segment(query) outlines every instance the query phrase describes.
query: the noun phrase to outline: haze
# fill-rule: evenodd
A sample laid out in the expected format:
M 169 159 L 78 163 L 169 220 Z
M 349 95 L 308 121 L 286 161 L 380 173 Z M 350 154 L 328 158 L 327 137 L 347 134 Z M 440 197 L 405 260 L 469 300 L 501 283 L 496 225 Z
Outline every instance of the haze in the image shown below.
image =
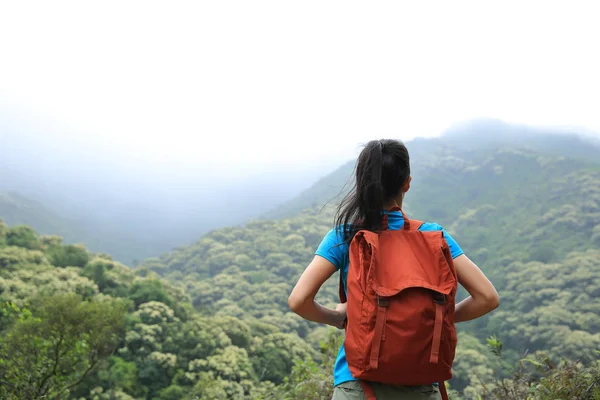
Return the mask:
M 5 2 L 0 9 L 0 87 L 3 111 L 27 120 L 44 119 L 46 126 L 59 126 L 59 131 L 35 131 L 39 136 L 86 146 L 89 152 L 109 152 L 116 161 L 160 167 L 203 168 L 206 173 L 233 175 L 268 167 L 295 169 L 318 164 L 330 169 L 354 154 L 359 144 L 374 137 L 391 136 L 406 138 L 439 134 L 450 123 L 473 117 L 495 117 L 514 122 L 551 125 L 579 125 L 600 131 L 598 104 L 600 59 L 594 50 L 600 32 L 593 3 L 505 2 L 495 4 L 461 1 L 449 3 L 381 2 L 369 5 L 340 1 L 299 3 L 272 1 L 241 2 L 55 2 Z
M 3 2 L 0 12 L 0 190 L 15 190 L 57 207 L 61 213 L 88 215 L 91 206 L 96 218 L 120 218 L 141 213 L 138 219 L 146 221 L 149 212 L 168 219 L 165 215 L 201 225 L 200 216 L 225 224 L 266 211 L 275 203 L 289 198 L 355 155 L 364 141 L 389 136 L 404 139 L 439 135 L 450 125 L 476 117 L 493 117 L 509 122 L 548 126 L 575 126 L 599 132 L 600 58 L 595 50 L 600 33 L 593 1 L 552 4 L 548 2 L 389 2 L 365 3 L 335 1 L 319 2 L 252 1 L 184 2 L 121 1 L 85 2 Z M 225 220 L 210 210 L 216 206 L 231 208 L 257 207 Z

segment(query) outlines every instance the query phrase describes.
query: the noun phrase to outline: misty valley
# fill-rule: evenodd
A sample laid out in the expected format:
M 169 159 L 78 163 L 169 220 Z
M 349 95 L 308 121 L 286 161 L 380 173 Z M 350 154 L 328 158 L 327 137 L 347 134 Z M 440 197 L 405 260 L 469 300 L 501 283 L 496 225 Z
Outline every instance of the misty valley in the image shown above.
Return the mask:
M 343 340 L 343 331 L 305 321 L 290 311 L 287 301 L 293 286 L 308 264 L 325 233 L 332 229 L 335 207 L 350 182 L 355 162 L 348 162 L 325 176 L 304 177 L 296 191 L 290 181 L 271 196 L 264 196 L 278 185 L 248 182 L 238 190 L 249 194 L 242 208 L 228 186 L 209 200 L 199 188 L 189 199 L 160 197 L 160 190 L 147 184 L 137 197 L 126 186 L 111 188 L 137 200 L 118 210 L 122 201 L 105 201 L 106 188 L 87 187 L 87 201 L 79 187 L 43 185 L 21 166 L 29 162 L 13 155 L 0 165 L 5 180 L 0 188 L 0 400 L 56 399 L 129 400 L 239 399 L 254 400 L 331 400 L 333 389 L 333 363 Z M 501 307 L 483 318 L 457 325 L 458 345 L 449 392 L 453 400 L 600 399 L 600 141 L 574 132 L 556 132 L 481 119 L 456 126 L 439 138 L 408 140 L 413 179 L 404 210 L 411 217 L 438 223 L 451 233 L 468 256 L 478 264 L 500 292 Z M 334 275 L 317 296 L 320 303 L 333 308 L 338 301 L 338 274 Z M 61 180 L 59 169 L 51 179 Z M 81 203 L 73 210 L 67 202 Z

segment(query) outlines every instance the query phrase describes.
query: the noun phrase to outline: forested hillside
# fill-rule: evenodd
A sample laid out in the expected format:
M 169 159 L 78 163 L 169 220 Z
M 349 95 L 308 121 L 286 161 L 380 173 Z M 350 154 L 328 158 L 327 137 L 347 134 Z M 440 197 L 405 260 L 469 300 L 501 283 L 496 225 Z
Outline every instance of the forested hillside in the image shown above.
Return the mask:
M 38 202 L 32 200 L 14 192 L 10 192 L 4 193 L 0 192 L 0 215 L 6 224 L 10 226 L 18 225 L 22 224 L 31 226 L 41 232 L 45 232 L 63 236 L 68 236 L 68 240 L 75 240 L 78 234 L 72 225 L 72 222 L 52 212 Z
M 154 237 L 146 231 L 139 229 L 136 234 L 129 228 L 123 228 L 122 220 L 108 218 L 101 224 L 92 223 L 89 219 L 84 218 L 66 217 L 53 211 L 52 209 L 41 203 L 16 192 L 0 193 L 0 216 L 8 226 L 23 225 L 31 226 L 37 231 L 43 234 L 53 234 L 60 235 L 66 243 L 85 243 L 87 247 L 95 251 L 108 251 L 115 259 L 127 260 L 134 265 L 144 257 L 153 253 L 153 249 L 170 249 L 176 246 L 172 243 L 167 244 L 159 237 Z
M 316 336 L 312 346 L 289 329 L 280 330 L 278 321 L 248 316 L 232 317 L 229 312 L 211 313 L 194 311 L 188 295 L 180 289 L 154 276 L 146 269 L 133 270 L 113 261 L 108 255 L 90 253 L 83 247 L 63 244 L 57 236 L 40 236 L 28 226 L 8 227 L 0 221 L 0 330 L 0 399 L 21 400 L 46 399 L 163 399 L 267 399 L 282 398 L 284 388 L 275 388 L 290 374 L 295 359 L 319 359 L 318 342 Z
M 150 269 L 161 269 L 157 261 L 134 271 L 101 254 L 91 254 L 82 247 L 62 244 L 59 237 L 39 236 L 25 225 L 10 229 L 0 222 L 0 300 L 2 304 L 0 350 L 0 399 L 159 399 L 164 400 L 187 399 L 329 399 L 332 388 L 331 367 L 341 339 L 339 331 L 310 325 L 289 314 L 284 304 L 290 286 L 289 277 L 301 269 L 307 257 L 306 244 L 319 238 L 317 231 L 325 228 L 309 213 L 290 220 L 270 223 L 255 223 L 248 227 L 217 232 L 197 244 L 196 253 L 205 255 L 208 280 L 192 282 L 184 264 L 185 250 L 168 261 L 187 277 L 189 297 L 182 289 L 154 276 Z M 461 332 L 452 388 L 457 389 L 452 398 L 523 399 L 526 393 L 538 393 L 542 399 L 571 398 L 557 395 L 600 395 L 593 383 L 600 373 L 591 363 L 597 356 L 585 331 L 569 331 L 551 311 L 569 302 L 569 310 L 563 313 L 562 320 L 597 332 L 597 304 L 592 301 L 600 287 L 598 283 L 600 252 L 591 251 L 573 257 L 569 263 L 549 265 L 514 265 L 515 282 L 505 293 L 514 298 L 512 307 L 528 316 L 524 319 L 508 312 L 509 326 L 503 322 L 497 327 L 500 339 L 518 347 L 524 334 L 555 356 L 583 357 L 589 369 L 576 364 L 554 365 L 543 352 L 526 358 L 537 370 L 517 369 L 512 380 L 497 381 L 509 375 L 512 356 L 505 357 L 499 343 L 490 339 L 496 358 L 475 332 Z M 554 274 L 559 268 L 572 268 L 571 275 L 538 288 L 549 299 L 556 287 L 568 287 L 571 292 L 590 291 L 589 297 L 556 298 L 536 314 L 531 305 L 539 300 L 535 293 L 517 286 L 541 283 L 535 275 L 525 282 L 523 273 Z M 275 256 L 253 271 L 249 267 L 263 251 Z M 333 283 L 320 298 L 326 303 L 335 301 Z M 556 324 L 564 336 L 552 340 Z M 241 254 L 235 250 L 244 241 L 248 247 Z M 223 258 L 214 257 L 219 248 Z M 235 260 L 226 261 L 229 252 Z
M 296 280 L 310 260 L 323 235 L 332 227 L 333 206 L 322 206 L 350 176 L 342 169 L 321 182 L 304 195 L 310 205 L 299 212 L 287 208 L 288 218 L 256 220 L 242 226 L 213 230 L 195 243 L 147 260 L 133 269 L 77 245 L 66 245 L 57 236 L 40 236 L 28 226 L 9 227 L 0 222 L 0 399 L 170 399 L 322 400 L 331 397 L 333 359 L 340 345 L 341 332 L 303 321 L 289 311 L 286 300 Z M 585 154 L 571 149 L 568 158 L 531 146 L 457 147 L 436 140 L 413 142 L 413 184 L 405 208 L 411 216 L 442 224 L 492 279 L 501 293 L 501 308 L 485 318 L 458 326 L 459 344 L 451 387 L 454 399 L 600 399 L 600 174 L 600 168 L 590 155 L 596 149 L 591 145 Z M 317 297 L 323 304 L 334 305 L 337 300 L 337 273 Z

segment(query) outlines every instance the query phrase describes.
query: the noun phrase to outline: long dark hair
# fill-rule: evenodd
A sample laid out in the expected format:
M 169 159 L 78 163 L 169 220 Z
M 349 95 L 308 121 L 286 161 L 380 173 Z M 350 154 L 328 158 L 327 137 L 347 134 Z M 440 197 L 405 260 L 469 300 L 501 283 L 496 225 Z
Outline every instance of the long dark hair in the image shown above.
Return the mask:
M 371 141 L 362 149 L 355 166 L 355 179 L 353 188 L 345 197 L 339 205 L 335 218 L 335 224 L 343 229 L 344 241 L 349 243 L 356 233 L 362 229 L 377 231 L 381 229 L 382 219 L 382 211 L 385 204 L 399 195 L 404 184 L 410 175 L 410 162 L 408 150 L 401 141 L 388 139 Z

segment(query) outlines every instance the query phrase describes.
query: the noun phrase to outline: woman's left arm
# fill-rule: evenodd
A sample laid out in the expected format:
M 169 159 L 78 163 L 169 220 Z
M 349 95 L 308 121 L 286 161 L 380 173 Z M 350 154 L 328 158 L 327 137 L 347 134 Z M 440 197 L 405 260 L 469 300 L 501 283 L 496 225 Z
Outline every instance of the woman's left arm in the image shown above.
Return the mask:
M 301 276 L 289 297 L 288 304 L 291 310 L 305 319 L 316 322 L 333 326 L 342 329 L 346 318 L 346 304 L 338 304 L 334 310 L 328 308 L 323 306 L 316 301 L 315 297 L 321 287 L 336 271 L 335 266 L 329 261 L 323 257 L 316 255 Z

